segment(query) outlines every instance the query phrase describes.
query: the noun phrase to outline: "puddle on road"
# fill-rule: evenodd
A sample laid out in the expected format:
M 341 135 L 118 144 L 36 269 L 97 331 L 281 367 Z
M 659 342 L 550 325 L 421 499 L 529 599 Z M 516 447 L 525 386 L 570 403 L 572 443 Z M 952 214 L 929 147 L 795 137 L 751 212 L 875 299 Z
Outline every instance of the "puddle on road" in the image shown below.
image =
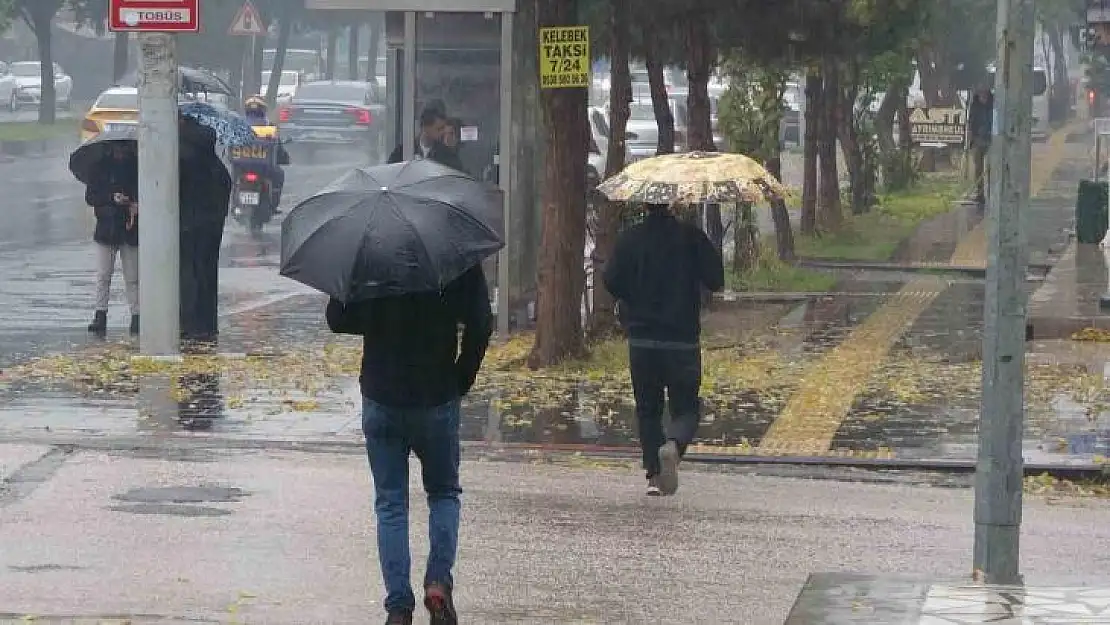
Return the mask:
M 113 499 L 124 502 L 143 503 L 170 503 L 175 504 L 198 503 L 216 503 L 237 502 L 251 494 L 236 487 L 204 486 L 172 486 L 170 487 L 150 487 L 136 488 L 119 495 L 114 495 Z

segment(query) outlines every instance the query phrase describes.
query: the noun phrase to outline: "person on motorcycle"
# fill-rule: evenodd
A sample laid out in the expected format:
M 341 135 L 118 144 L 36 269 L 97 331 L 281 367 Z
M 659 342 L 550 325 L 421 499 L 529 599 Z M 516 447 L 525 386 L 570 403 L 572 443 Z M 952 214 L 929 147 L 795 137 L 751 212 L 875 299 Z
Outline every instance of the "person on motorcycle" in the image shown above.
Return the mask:
M 260 96 L 251 96 L 244 102 L 244 114 L 251 126 L 274 126 L 267 118 L 268 107 L 264 99 Z M 277 157 L 278 162 L 270 171 L 270 179 L 274 189 L 275 199 L 274 214 L 280 213 L 277 207 L 280 203 L 281 193 L 284 185 L 285 173 L 281 165 L 289 162 L 288 156 L 279 140 L 276 147 L 278 151 Z

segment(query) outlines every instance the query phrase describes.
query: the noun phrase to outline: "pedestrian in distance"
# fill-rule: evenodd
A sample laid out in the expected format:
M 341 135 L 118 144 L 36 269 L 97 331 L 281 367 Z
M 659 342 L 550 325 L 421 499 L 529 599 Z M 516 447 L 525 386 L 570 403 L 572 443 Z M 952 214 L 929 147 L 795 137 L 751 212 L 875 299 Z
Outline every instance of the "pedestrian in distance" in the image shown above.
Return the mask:
M 992 140 L 993 130 L 994 97 L 989 86 L 984 84 L 977 89 L 969 108 L 968 120 L 969 146 L 971 151 L 975 192 L 974 199 L 981 208 L 985 206 L 985 185 L 988 172 L 988 157 Z
M 701 383 L 700 318 L 703 288 L 716 292 L 724 287 L 724 271 L 722 258 L 706 235 L 698 226 L 680 220 L 664 205 L 649 205 L 645 219 L 619 234 L 612 258 L 605 263 L 603 278 L 606 288 L 618 301 L 618 314 L 629 340 L 629 363 L 644 467 L 650 495 L 672 495 L 678 489 L 678 465 L 699 426 L 701 409 L 699 390 Z M 663 427 L 665 396 L 671 418 L 669 431 Z
M 125 284 L 125 291 L 131 315 L 130 333 L 135 336 L 139 331 L 139 300 L 137 199 L 138 195 L 137 156 L 133 145 L 119 143 L 111 146 L 111 158 L 93 174 L 86 187 L 85 200 L 94 210 L 96 221 L 93 237 L 97 253 L 96 295 L 93 320 L 87 330 L 100 338 L 106 336 L 108 308 L 112 281 L 117 257 L 119 257 Z
M 414 159 L 429 159 L 463 172 L 462 164 L 456 152 L 444 145 L 443 139 L 447 129 L 448 120 L 445 112 L 438 106 L 428 106 L 422 112 L 420 118 L 420 130 L 414 143 Z M 391 154 L 387 163 L 391 164 L 403 162 L 403 145 L 398 145 Z
M 345 304 L 333 298 L 327 304 L 326 319 L 332 332 L 364 337 L 360 381 L 363 398 L 363 429 L 374 486 L 379 561 L 386 591 L 387 625 L 411 625 L 416 601 L 410 583 L 411 560 L 408 531 L 409 455 L 414 453 L 421 463 L 423 485 L 428 500 L 430 549 L 424 581 L 424 605 L 431 615 L 431 625 L 456 625 L 457 619 L 453 600 L 454 584 L 452 574 L 457 552 L 460 517 L 460 403 L 475 381 L 492 333 L 492 317 L 486 280 L 479 264 L 448 284 L 442 291 L 396 295 Z M 461 342 L 458 337 L 460 324 L 463 328 Z

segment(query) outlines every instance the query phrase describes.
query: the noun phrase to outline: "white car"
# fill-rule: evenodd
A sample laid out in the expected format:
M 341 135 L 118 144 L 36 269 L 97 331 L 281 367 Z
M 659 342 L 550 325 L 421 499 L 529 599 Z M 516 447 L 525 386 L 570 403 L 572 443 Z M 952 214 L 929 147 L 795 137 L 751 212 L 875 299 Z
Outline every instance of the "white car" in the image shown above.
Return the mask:
M 35 105 L 39 103 L 41 96 L 41 63 L 36 61 L 11 63 L 10 72 L 15 78 L 17 86 L 16 99 L 19 104 L 28 104 Z M 55 62 L 54 69 L 55 101 L 60 108 L 69 108 L 73 82 L 71 78 Z
M 276 98 L 277 102 L 289 102 L 295 96 L 300 85 L 301 79 L 299 72 L 292 70 L 283 70 L 280 79 L 277 91 Z M 264 94 L 268 88 L 269 82 L 272 75 L 272 71 L 264 71 L 261 75 L 261 89 Z
M 9 66 L 5 63 L 0 62 L 0 106 L 6 107 L 13 112 L 19 109 L 19 102 L 16 96 L 17 88 L 17 82 L 15 77 L 10 73 Z

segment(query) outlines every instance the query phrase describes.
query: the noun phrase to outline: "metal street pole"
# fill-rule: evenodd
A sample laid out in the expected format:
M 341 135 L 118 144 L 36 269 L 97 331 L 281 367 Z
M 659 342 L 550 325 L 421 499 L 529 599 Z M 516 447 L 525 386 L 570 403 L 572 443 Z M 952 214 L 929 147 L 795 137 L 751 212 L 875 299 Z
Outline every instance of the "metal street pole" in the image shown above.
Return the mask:
M 994 130 L 990 156 L 989 200 L 986 215 L 989 246 L 984 319 L 982 396 L 975 484 L 973 568 L 985 582 L 997 584 L 1020 584 L 1019 544 L 1022 507 L 1023 461 L 1022 452 L 1024 360 L 1027 298 L 1024 289 L 1026 262 L 1022 221 L 1030 201 L 1031 129 L 1034 37 L 1034 0 L 998 0 L 997 29 L 998 53 L 995 90 Z
M 175 36 L 168 33 L 144 32 L 139 35 L 141 52 L 140 57 L 138 157 L 140 217 L 139 271 L 140 275 L 140 352 L 148 356 L 173 356 L 179 354 L 179 300 L 180 253 L 179 230 L 178 112 L 177 96 L 178 72 L 175 54 Z

